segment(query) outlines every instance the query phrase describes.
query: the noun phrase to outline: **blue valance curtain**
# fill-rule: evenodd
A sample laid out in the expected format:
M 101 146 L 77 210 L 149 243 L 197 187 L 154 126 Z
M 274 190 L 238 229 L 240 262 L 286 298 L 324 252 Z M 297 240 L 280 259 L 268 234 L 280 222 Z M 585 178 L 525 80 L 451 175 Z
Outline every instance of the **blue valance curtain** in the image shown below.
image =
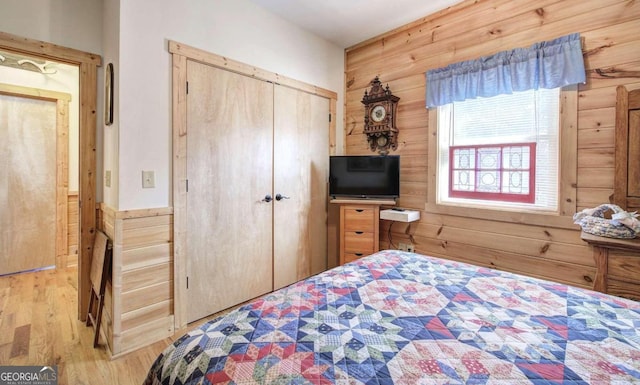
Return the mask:
M 457 101 L 479 97 L 487 97 L 538 88 L 555 88 L 585 82 L 586 77 L 579 32 L 548 41 L 535 43 L 528 48 L 518 48 L 473 60 L 450 64 L 446 67 L 427 71 L 426 76 L 427 80 L 426 95 L 427 107 L 434 107 Z

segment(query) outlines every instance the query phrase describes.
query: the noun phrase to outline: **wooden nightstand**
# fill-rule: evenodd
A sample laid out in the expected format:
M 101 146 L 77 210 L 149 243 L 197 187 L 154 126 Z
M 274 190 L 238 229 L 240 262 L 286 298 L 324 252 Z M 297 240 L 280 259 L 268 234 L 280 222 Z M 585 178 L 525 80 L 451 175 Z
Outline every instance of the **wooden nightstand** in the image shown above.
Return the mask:
M 381 200 L 361 200 L 335 199 L 330 202 L 340 204 L 340 237 L 339 235 L 340 247 L 339 264 L 342 265 L 373 253 L 379 251 L 379 219 L 380 205 L 395 205 L 395 201 Z
M 596 277 L 594 283 L 593 289 L 605 293 L 640 301 L 640 239 L 620 239 L 601 237 L 582 232 L 580 238 L 593 246 L 594 253 L 594 257 L 596 264 Z

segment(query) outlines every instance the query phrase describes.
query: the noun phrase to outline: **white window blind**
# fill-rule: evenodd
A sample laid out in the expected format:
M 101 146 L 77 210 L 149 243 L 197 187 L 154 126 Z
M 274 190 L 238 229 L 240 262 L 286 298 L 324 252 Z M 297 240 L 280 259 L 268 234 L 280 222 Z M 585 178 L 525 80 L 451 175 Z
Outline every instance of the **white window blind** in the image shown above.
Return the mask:
M 438 107 L 438 203 L 462 204 L 476 206 L 520 207 L 536 210 L 555 211 L 558 205 L 559 125 L 560 114 L 559 107 L 559 98 L 560 88 L 523 91 L 508 95 L 500 95 L 488 98 L 475 98 Z M 529 204 L 512 202 L 463 199 L 449 197 L 449 146 L 457 146 L 524 143 L 536 142 L 536 150 L 535 203 Z

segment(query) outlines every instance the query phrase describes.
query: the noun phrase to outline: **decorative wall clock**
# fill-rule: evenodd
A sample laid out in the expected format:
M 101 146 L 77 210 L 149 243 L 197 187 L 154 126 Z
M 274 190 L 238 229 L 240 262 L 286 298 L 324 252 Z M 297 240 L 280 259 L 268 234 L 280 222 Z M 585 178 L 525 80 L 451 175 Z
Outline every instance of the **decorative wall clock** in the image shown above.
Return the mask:
M 362 102 L 365 106 L 364 131 L 371 151 L 377 151 L 382 155 L 388 154 L 390 150 L 397 150 L 397 140 L 398 130 L 396 127 L 396 120 L 397 104 L 400 98 L 392 94 L 388 85 L 384 88 L 377 75 L 370 83 L 371 89 L 365 92 Z

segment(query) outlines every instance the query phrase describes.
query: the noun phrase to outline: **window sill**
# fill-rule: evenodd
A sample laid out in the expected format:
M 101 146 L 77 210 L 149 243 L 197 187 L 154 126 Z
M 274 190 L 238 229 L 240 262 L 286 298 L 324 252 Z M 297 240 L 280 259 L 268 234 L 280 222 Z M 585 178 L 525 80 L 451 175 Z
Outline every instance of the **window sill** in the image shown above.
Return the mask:
M 513 211 L 509 209 L 502 210 L 493 208 L 486 209 L 446 205 L 431 203 L 425 203 L 425 209 L 426 213 L 483 219 L 489 219 L 503 222 L 559 228 L 577 230 L 579 229 L 573 222 L 572 216 L 560 215 L 558 213 L 540 212 Z

